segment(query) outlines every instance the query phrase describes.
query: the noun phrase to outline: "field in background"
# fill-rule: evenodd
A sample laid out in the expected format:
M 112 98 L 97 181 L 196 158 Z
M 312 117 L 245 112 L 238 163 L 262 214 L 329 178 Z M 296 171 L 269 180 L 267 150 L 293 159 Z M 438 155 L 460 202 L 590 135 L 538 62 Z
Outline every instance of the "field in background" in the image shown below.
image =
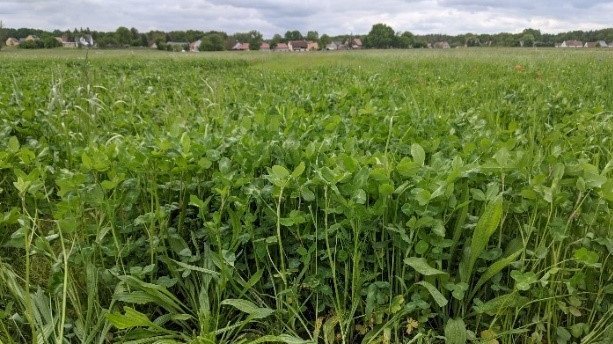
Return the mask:
M 7 49 L 0 50 L 0 342 L 143 343 L 466 343 L 606 343 L 613 335 L 613 214 L 613 50 L 477 49 L 295 53 L 171 53 L 155 51 L 91 51 L 77 50 L 27 51 Z

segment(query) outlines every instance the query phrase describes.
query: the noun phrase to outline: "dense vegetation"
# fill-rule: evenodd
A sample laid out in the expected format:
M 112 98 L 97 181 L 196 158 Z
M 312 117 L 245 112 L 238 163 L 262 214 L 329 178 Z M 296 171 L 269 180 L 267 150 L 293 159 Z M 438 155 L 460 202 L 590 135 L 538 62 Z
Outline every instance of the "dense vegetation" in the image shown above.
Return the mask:
M 305 36 L 299 30 L 289 30 L 282 35 L 277 33 L 270 39 L 265 40 L 261 33 L 255 30 L 230 34 L 222 31 L 210 31 L 192 30 L 164 32 L 157 30 L 146 32 L 140 32 L 135 28 L 119 27 L 115 31 L 105 32 L 92 30 L 85 28 L 64 31 L 60 30 L 48 31 L 25 28 L 0 30 L 0 39 L 3 43 L 8 37 L 24 38 L 31 34 L 41 37 L 65 36 L 69 41 L 75 41 L 82 35 L 91 34 L 98 47 L 107 48 L 148 47 L 154 43 L 161 49 L 173 50 L 165 43 L 170 42 L 193 42 L 200 39 L 204 42 L 200 49 L 204 51 L 217 51 L 230 50 L 236 42 L 249 42 L 252 50 L 256 50 L 262 41 L 267 41 L 274 47 L 277 43 L 305 39 L 319 42 L 320 48 L 333 41 L 344 42 L 357 37 L 363 40 L 366 48 L 397 48 L 401 49 L 412 48 L 424 48 L 429 44 L 441 41 L 447 41 L 451 47 L 475 47 L 479 46 L 488 47 L 531 47 L 535 46 L 544 47 L 554 47 L 556 43 L 560 43 L 565 40 L 598 41 L 613 42 L 613 28 L 587 31 L 578 30 L 554 34 L 543 33 L 539 30 L 527 28 L 520 33 L 506 33 L 486 34 L 468 33 L 456 35 L 438 34 L 417 35 L 409 31 L 395 32 L 390 26 L 383 24 L 374 24 L 369 34 L 355 35 L 344 35 L 332 36 L 314 31 L 308 31 Z
M 609 51 L 469 50 L 458 51 L 366 52 L 297 54 L 186 54 L 91 52 L 87 60 L 79 51 L 44 52 L 2 51 L 0 67 L 0 343 L 177 343 L 439 343 L 604 343 L 612 337 L 613 167 L 613 56 Z

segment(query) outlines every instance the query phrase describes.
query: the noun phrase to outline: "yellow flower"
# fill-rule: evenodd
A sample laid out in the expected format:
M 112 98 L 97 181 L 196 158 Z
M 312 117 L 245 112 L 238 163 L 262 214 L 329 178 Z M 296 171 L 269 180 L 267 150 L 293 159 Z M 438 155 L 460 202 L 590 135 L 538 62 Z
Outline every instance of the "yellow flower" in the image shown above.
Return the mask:
M 407 334 L 411 334 L 413 331 L 413 330 L 418 328 L 419 324 L 415 319 L 411 318 L 410 318 L 407 320 L 406 331 Z

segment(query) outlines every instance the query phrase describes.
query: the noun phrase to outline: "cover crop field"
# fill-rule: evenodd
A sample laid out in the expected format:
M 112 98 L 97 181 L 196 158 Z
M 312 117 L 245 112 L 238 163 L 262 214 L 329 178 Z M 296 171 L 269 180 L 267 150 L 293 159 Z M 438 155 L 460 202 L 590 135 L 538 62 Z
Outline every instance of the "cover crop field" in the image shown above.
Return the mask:
M 613 333 L 613 50 L 456 49 L 449 51 L 377 51 L 299 54 L 249 53 L 187 54 L 140 51 L 89 51 L 38 51 L 0 51 L 0 342 L 5 343 L 414 343 L 610 343 Z

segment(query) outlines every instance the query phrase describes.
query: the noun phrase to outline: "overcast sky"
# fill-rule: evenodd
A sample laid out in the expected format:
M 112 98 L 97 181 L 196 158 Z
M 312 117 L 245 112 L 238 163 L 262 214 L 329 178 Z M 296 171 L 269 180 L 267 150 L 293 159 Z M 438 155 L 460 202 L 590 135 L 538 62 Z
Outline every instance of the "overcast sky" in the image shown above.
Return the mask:
M 384 22 L 398 31 L 410 31 L 417 34 L 438 33 L 454 34 L 471 32 L 477 33 L 518 32 L 528 27 L 551 33 L 574 30 L 592 30 L 613 26 L 613 0 L 481 0 L 254 0 L 39 0 L 0 0 L 0 18 L 8 28 L 28 27 L 44 29 L 68 29 L 87 27 L 93 30 L 113 31 L 119 26 L 136 27 L 139 31 L 196 29 L 205 31 L 212 30 L 222 30 L 230 33 L 253 30 L 259 30 L 267 37 L 290 30 L 297 29 L 304 33 L 309 30 L 315 30 L 322 34 L 366 34 L 374 23 Z

